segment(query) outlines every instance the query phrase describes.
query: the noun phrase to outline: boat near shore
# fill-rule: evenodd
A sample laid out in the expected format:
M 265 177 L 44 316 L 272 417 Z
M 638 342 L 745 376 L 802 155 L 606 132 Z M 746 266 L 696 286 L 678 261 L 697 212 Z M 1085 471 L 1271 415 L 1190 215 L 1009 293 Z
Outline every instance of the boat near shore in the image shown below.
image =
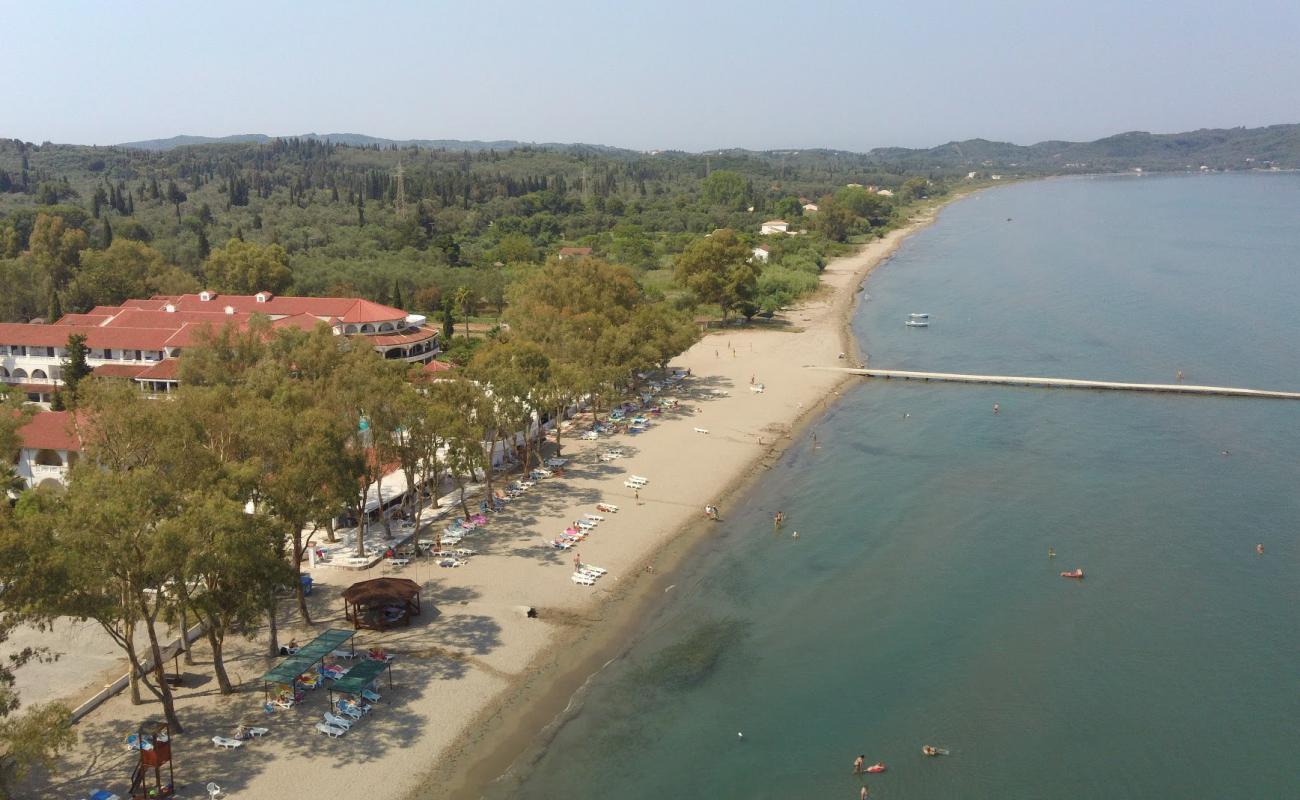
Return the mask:
M 912 319 L 928 319 L 930 315 L 929 313 L 919 312 L 913 312 L 908 315 Z
M 910 319 L 905 322 L 906 327 L 925 328 L 929 326 L 929 322 L 923 319 Z

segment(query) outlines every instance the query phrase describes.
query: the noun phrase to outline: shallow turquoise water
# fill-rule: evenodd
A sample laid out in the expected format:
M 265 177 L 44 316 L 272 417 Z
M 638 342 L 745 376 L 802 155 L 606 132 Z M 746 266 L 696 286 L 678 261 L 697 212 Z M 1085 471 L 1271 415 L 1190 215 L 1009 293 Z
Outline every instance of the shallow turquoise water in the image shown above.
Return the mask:
M 860 752 L 890 768 L 869 780 L 872 797 L 1142 798 L 1179 796 L 1257 798 L 1300 797 L 1300 596 L 1295 575 L 1300 564 L 1300 402 L 874 382 L 852 390 L 781 462 L 735 507 L 624 656 L 599 675 L 538 761 L 504 778 L 490 796 L 664 798 L 669 797 L 858 798 L 851 760 Z M 1188 382 L 1300 390 L 1300 177 L 1295 174 L 1058 180 L 1005 187 L 956 203 L 871 277 L 856 326 L 874 366 L 1167 382 L 1182 369 Z M 901 324 L 910 310 L 932 313 L 932 328 L 912 331 Z M 950 758 L 923 759 L 923 742 L 951 748 Z M 778 507 L 787 513 L 786 531 L 774 535 L 769 513 Z M 1075 565 L 1088 571 L 1082 584 L 1057 576 Z

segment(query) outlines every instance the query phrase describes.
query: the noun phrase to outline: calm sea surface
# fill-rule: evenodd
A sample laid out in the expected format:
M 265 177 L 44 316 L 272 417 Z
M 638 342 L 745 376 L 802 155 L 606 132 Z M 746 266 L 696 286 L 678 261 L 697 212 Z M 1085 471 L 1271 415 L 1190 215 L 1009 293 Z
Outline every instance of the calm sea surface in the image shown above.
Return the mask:
M 488 795 L 533 798 L 856 798 L 860 784 L 850 767 L 859 752 L 889 768 L 868 780 L 872 798 L 1295 798 L 1300 786 L 1300 402 L 905 383 L 858 385 L 792 449 L 728 516 L 623 657 L 598 675 L 538 761 L 505 777 Z M 1187 382 L 1300 390 L 1300 175 L 1275 174 L 1057 180 L 1004 187 L 958 202 L 872 276 L 855 325 L 873 366 L 1166 382 L 1182 369 Z M 933 315 L 926 331 L 901 324 L 913 310 Z M 926 743 L 952 749 L 947 758 L 922 758 Z M 1087 570 L 1083 583 L 1057 576 L 1077 565 Z M 776 508 L 788 516 L 779 536 L 769 518 Z

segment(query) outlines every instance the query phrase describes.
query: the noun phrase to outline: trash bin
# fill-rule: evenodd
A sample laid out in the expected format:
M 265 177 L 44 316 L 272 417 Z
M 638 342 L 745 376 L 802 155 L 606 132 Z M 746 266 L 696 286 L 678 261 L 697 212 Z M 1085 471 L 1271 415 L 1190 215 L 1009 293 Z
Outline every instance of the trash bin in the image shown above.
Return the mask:
M 300 580 L 304 595 L 312 595 L 313 577 L 309 574 L 300 574 Z

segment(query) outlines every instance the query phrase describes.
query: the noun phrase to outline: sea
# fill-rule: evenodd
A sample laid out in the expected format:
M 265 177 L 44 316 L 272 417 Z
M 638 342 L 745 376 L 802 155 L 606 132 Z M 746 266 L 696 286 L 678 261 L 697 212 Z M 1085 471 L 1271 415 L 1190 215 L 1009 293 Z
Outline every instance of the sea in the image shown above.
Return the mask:
M 804 432 L 773 468 L 733 503 L 619 657 L 593 676 L 565 713 L 486 795 L 516 798 L 858 798 L 865 782 L 872 798 L 1297 798 L 1300 786 L 1300 401 L 863 380 Z M 1157 382 L 1300 390 L 1300 174 L 1085 177 L 1021 183 L 979 192 L 950 205 L 867 280 L 853 326 L 872 367 Z M 857 755 L 887 770 L 863 777 L 852 774 Z M 930 314 L 925 330 L 903 325 L 912 312 Z M 944 747 L 950 755 L 924 758 L 922 745 Z M 1083 581 L 1059 576 L 1078 567 Z

